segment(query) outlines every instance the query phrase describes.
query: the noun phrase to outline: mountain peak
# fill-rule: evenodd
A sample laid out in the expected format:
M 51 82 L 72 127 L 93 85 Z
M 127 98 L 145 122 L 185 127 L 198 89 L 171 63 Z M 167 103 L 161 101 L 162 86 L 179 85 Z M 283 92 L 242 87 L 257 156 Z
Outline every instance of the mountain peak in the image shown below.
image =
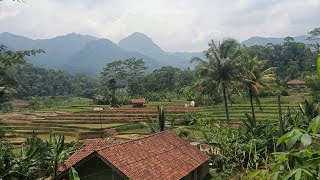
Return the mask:
M 125 38 L 119 41 L 119 45 L 128 43 L 129 41 L 130 43 L 134 42 L 147 44 L 148 43 L 150 45 L 155 45 L 155 44 L 150 37 L 149 38 L 146 34 L 139 32 L 135 32 L 131 34 Z
M 165 52 L 157 45 L 153 42 L 151 38 L 144 34 L 139 32 L 136 32 L 123 39 L 118 43 L 119 47 L 120 47 L 126 50 L 136 52 L 141 53 L 148 56 L 155 57 L 155 54 L 165 54 Z
M 126 38 L 141 38 L 150 39 L 150 40 L 152 39 L 145 34 L 140 32 L 135 32 L 133 33 Z
M 96 37 L 88 35 L 84 35 L 72 32 L 73 33 L 69 33 L 65 35 L 58 36 L 52 39 L 68 38 L 73 39 L 80 39 L 78 38 L 85 39 L 93 40 L 97 39 Z

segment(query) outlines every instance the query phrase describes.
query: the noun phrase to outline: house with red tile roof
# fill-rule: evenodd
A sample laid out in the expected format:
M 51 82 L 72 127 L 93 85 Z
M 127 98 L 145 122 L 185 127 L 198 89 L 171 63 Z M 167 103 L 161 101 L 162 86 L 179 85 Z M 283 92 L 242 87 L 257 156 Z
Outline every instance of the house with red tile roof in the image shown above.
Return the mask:
M 77 171 L 81 179 L 95 180 L 98 179 L 122 180 L 128 178 L 132 180 L 175 180 L 184 179 L 189 180 L 202 179 L 209 173 L 209 158 L 206 154 L 182 139 L 173 132 L 165 131 L 136 140 L 124 142 L 100 141 L 94 140 L 86 142 L 83 148 L 73 154 L 64 164 L 60 169 L 62 171 L 53 179 L 57 180 L 68 179 L 69 168 L 74 167 Z
M 306 82 L 301 80 L 295 79 L 293 80 L 291 80 L 287 82 L 288 87 L 291 88 L 305 88 L 306 86 Z

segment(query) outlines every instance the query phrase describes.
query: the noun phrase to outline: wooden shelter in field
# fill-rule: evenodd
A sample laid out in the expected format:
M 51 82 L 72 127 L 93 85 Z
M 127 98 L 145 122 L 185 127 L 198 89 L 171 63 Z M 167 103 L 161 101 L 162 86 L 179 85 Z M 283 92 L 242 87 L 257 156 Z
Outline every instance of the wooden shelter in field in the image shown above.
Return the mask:
M 69 175 L 69 168 L 74 167 L 79 174 L 80 179 L 93 180 L 101 179 L 120 180 L 128 179 L 135 180 L 200 180 L 205 178 L 209 171 L 209 158 L 206 154 L 179 137 L 175 132 L 163 131 L 140 139 L 124 142 L 118 142 L 102 140 L 90 140 L 86 142 L 82 148 L 74 153 L 61 167 L 59 175 L 52 179 L 59 180 L 68 179 Z
M 132 99 L 131 102 L 133 107 L 144 107 L 144 103 L 146 102 L 144 98 L 139 98 L 135 99 Z
M 301 80 L 295 79 L 293 80 L 291 80 L 287 82 L 287 84 L 288 88 L 292 89 L 296 89 L 305 88 L 306 86 L 306 82 Z

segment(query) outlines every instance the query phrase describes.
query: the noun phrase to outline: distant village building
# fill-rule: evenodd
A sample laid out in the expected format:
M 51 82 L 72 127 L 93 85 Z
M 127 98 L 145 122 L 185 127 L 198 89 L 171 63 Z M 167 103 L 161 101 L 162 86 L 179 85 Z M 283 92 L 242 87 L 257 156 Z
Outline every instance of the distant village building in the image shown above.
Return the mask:
M 100 95 L 94 95 L 92 98 L 93 104 L 96 105 L 100 105 L 104 103 L 104 97 Z
M 117 142 L 102 140 L 92 140 L 86 141 L 82 149 L 78 150 L 68 159 L 60 169 L 61 173 L 53 179 L 56 180 L 68 179 L 69 168 L 74 167 L 82 180 L 83 177 L 88 180 L 104 179 L 117 180 L 129 178 L 132 180 L 144 180 L 148 179 L 153 180 L 189 180 L 202 179 L 209 173 L 209 157 L 197 148 L 182 139 L 173 132 L 164 131 L 140 139 L 126 142 Z
M 297 88 L 295 89 L 305 88 L 306 86 L 306 82 L 301 80 L 295 79 L 293 80 L 289 80 L 291 81 L 287 82 L 288 88 L 294 89 Z
M 131 102 L 133 107 L 144 107 L 145 99 L 143 98 L 138 98 L 136 99 L 132 99 Z

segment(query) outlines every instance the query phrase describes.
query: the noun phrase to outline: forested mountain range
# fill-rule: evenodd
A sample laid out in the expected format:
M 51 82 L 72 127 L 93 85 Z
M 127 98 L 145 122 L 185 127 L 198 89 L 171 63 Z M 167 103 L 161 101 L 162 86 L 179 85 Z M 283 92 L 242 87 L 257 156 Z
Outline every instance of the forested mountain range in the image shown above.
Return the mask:
M 260 45 L 264 46 L 270 43 L 273 44 L 280 44 L 284 42 L 285 37 L 278 38 L 274 37 L 262 37 L 254 36 L 256 37 L 252 37 L 247 40 L 243 41 L 242 44 L 247 46 Z M 317 41 L 318 42 L 320 42 L 320 40 L 308 40 L 309 35 L 300 35 L 302 36 L 291 37 L 297 42 L 301 42 L 307 44 L 313 44 Z
M 53 69 L 57 69 L 72 73 L 86 73 L 94 75 L 99 74 L 106 64 L 116 60 L 121 60 L 134 57 L 143 59 L 151 70 L 168 65 L 175 67 L 182 68 L 193 67 L 194 65 L 189 62 L 192 57 L 197 57 L 204 58 L 203 52 L 167 52 L 162 49 L 157 44 L 153 42 L 151 38 L 142 33 L 136 32 L 121 40 L 120 40 L 118 44 L 106 39 L 97 38 L 92 36 L 72 33 L 63 36 L 59 36 L 51 39 L 33 39 L 8 33 L 0 33 L 0 44 L 6 45 L 9 48 L 14 50 L 33 49 L 42 49 L 47 53 L 39 54 L 34 57 L 29 58 L 29 62 L 35 65 Z M 253 37 L 241 43 L 247 46 L 258 45 L 265 45 L 269 43 L 278 44 L 283 42 L 285 38 L 273 38 Z M 302 36 L 293 37 L 296 42 L 311 43 L 313 42 L 307 40 L 308 36 L 304 35 Z
M 87 35 L 82 35 L 73 33 L 49 39 L 32 39 L 8 33 L 0 33 L 0 44 L 2 44 L 13 50 L 32 49 L 43 49 L 45 52 L 29 59 L 32 64 L 49 68 L 65 70 L 67 72 L 78 73 L 99 74 L 105 65 L 113 61 L 135 57 L 136 58 L 142 58 L 146 63 L 150 69 L 159 68 L 163 66 L 168 65 L 181 68 L 185 68 L 194 66 L 188 62 L 194 56 L 202 57 L 203 56 L 201 52 L 191 53 L 183 53 L 185 52 L 173 53 L 165 52 L 148 37 L 141 33 L 134 33 L 121 41 L 117 44 L 107 39 L 102 39 Z

